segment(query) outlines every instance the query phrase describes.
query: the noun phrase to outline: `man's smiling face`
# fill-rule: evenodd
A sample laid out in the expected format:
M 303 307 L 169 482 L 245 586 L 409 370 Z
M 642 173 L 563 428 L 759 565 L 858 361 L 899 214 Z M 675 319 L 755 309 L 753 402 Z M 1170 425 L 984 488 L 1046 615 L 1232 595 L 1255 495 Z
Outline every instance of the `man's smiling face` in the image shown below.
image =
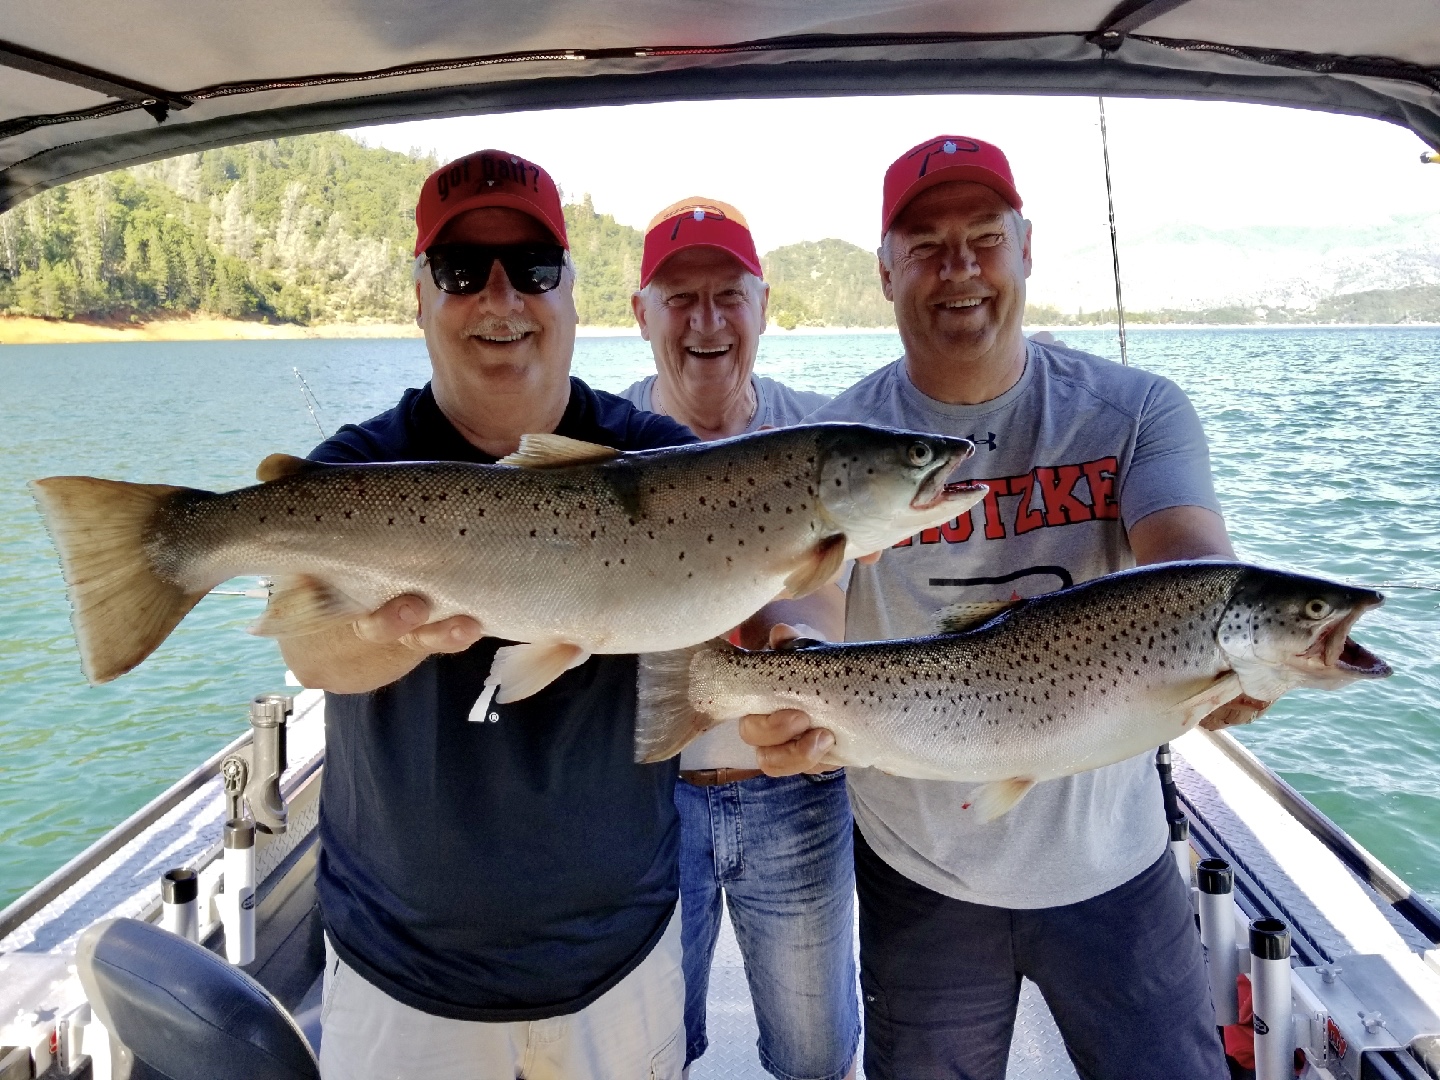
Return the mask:
M 938 185 L 919 194 L 896 218 L 880 252 L 880 272 L 885 296 L 894 302 L 897 323 L 908 352 L 942 353 L 955 360 L 975 360 L 987 356 L 1020 334 L 1025 304 L 1025 281 L 1031 272 L 1030 227 L 993 189 L 977 183 L 958 181 Z
M 418 323 L 424 331 L 439 396 L 458 401 L 461 388 L 490 395 L 541 393 L 568 376 L 578 318 L 573 296 L 573 273 L 567 265 L 558 288 L 535 295 L 517 292 L 498 261 L 491 266 L 485 288 L 476 294 L 458 295 L 442 292 L 435 284 L 428 264 L 422 267 L 417 281 Z M 512 208 L 489 207 L 467 211 L 448 223 L 436 243 L 504 245 L 540 241 L 554 244 L 555 238 L 537 219 Z
M 754 367 L 759 337 L 765 328 L 768 287 L 745 269 L 735 257 L 717 248 L 695 247 L 679 251 L 660 266 L 649 284 L 635 296 L 635 312 L 643 337 L 651 343 L 658 368 L 690 395 L 733 393 L 748 380 Z

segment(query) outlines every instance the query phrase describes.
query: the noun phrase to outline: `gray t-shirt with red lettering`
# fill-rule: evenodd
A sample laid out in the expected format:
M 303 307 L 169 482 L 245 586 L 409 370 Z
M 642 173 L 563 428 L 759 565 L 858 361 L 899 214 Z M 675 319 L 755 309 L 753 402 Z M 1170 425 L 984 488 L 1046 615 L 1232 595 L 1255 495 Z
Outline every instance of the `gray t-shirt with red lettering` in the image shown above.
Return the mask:
M 890 639 L 932 633 L 935 612 L 949 604 L 1030 597 L 1135 565 L 1125 530 L 1152 512 L 1186 504 L 1220 511 L 1211 480 L 1207 445 L 1197 416 L 1182 390 L 1164 378 L 1070 349 L 1031 342 L 1020 382 L 996 399 L 976 405 L 950 405 L 927 397 L 909 380 L 903 358 L 874 373 L 807 417 L 808 421 L 856 421 L 972 438 L 978 450 L 956 475 L 987 482 L 990 493 L 966 515 L 888 549 L 874 566 L 856 565 L 848 587 L 846 634 L 848 641 Z M 850 769 L 849 789 L 856 820 L 870 846 L 895 869 L 930 889 L 961 900 L 1010 908 L 1042 908 L 1080 902 L 1126 882 L 1162 855 L 1167 839 L 1160 789 L 1151 753 L 1093 771 L 1037 784 L 1013 810 L 986 824 L 961 811 L 975 785 L 894 777 L 872 769 Z

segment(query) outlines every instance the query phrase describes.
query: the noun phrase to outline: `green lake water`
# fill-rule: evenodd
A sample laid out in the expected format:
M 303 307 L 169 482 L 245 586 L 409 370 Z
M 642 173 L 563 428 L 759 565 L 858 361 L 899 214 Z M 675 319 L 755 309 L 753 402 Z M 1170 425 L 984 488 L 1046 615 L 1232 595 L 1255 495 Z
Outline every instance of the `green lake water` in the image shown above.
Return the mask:
M 68 472 L 223 490 L 252 483 L 254 465 L 271 452 L 305 453 L 319 437 L 291 369 L 298 367 L 314 391 L 326 432 L 391 406 L 404 387 L 422 385 L 429 371 L 422 342 L 370 340 L 0 347 L 0 826 L 0 905 L 7 903 L 245 729 L 248 698 L 284 684 L 275 644 L 243 633 L 264 601 L 222 594 L 206 598 L 144 666 L 105 687 L 89 688 L 80 674 L 58 563 L 24 485 L 31 478 Z M 1210 439 L 1217 485 L 1232 535 L 1243 558 L 1368 583 L 1440 584 L 1440 453 L 1434 432 L 1440 404 L 1440 329 L 1131 331 L 1130 362 L 1175 379 L 1192 396 Z M 1394 678 L 1333 693 L 1296 691 L 1239 738 L 1433 903 L 1440 894 L 1440 591 L 1390 588 L 1388 604 L 1361 624 L 1356 636 L 1394 664 Z M 758 370 L 800 388 L 837 392 L 900 352 L 894 335 L 772 336 L 763 340 Z M 574 371 L 601 389 L 617 390 L 652 369 L 647 345 L 634 338 L 579 340 Z M 1118 359 L 1114 334 L 1084 330 L 1063 335 L 1070 344 Z

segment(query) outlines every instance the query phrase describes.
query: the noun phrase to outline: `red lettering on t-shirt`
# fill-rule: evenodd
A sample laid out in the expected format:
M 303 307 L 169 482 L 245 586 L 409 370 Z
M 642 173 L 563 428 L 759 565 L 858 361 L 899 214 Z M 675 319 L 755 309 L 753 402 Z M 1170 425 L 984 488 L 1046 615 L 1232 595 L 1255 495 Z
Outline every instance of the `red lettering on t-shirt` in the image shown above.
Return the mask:
M 1020 496 L 1015 519 L 1015 534 L 1020 535 L 1044 526 L 1046 522 L 1043 512 L 1030 506 L 1034 481 L 1033 473 L 1008 478 L 1010 493 Z
M 982 501 L 985 523 L 984 534 L 987 539 L 1004 539 L 1006 534 L 998 503 L 998 496 L 1010 494 L 1008 480 L 1004 478 L 982 480 L 989 487 Z
M 1074 496 L 1074 488 L 1083 473 L 1080 465 L 1063 465 L 1056 467 L 1037 467 L 1034 474 L 1043 496 L 1047 525 L 1054 526 L 1083 522 L 1093 520 L 1094 516 L 1090 507 Z
M 912 538 L 908 537 L 892 545 L 896 548 L 911 546 L 912 544 Z
M 973 522 L 970 512 L 963 514 L 952 521 L 944 524 L 939 527 L 940 536 L 948 543 L 962 543 L 968 541 L 973 533 Z
M 1081 467 L 1085 473 L 1090 489 L 1093 514 L 1096 519 L 1119 519 L 1118 503 L 1114 497 L 1114 487 L 1118 463 L 1116 458 L 1111 456 L 1084 463 Z
M 938 544 L 940 541 L 940 528 L 935 527 L 923 530 L 919 535 L 920 544 Z

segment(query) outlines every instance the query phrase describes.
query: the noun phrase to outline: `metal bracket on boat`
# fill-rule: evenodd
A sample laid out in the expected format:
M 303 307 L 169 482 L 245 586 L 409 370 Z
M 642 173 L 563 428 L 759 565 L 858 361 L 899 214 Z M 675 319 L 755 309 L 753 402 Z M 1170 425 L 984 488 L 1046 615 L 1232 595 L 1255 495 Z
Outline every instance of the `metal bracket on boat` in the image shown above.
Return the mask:
M 294 697 L 280 694 L 264 694 L 253 699 L 250 708 L 251 742 L 226 758 L 220 767 L 227 804 L 227 818 L 234 819 L 245 817 L 244 808 L 247 803 L 252 817 L 258 829 L 274 834 L 285 833 L 287 825 L 287 809 L 279 787 L 280 779 L 287 765 L 286 742 L 286 724 L 294 709 Z

